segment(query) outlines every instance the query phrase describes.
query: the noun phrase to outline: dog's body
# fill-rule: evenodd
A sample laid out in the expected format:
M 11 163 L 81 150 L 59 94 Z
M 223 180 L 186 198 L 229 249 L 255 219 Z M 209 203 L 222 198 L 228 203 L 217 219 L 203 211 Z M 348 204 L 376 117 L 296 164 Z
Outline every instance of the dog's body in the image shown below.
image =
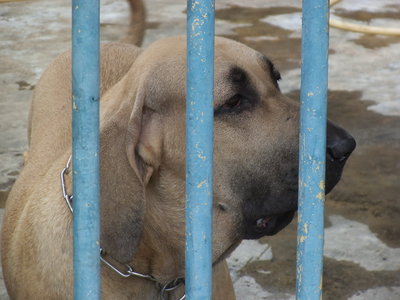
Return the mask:
M 59 173 L 66 163 L 71 152 L 71 95 L 70 53 L 65 53 L 58 58 L 44 74 L 36 88 L 33 100 L 31 113 L 29 158 L 9 197 L 3 231 L 2 255 L 5 278 L 11 299 L 72 299 L 72 250 L 71 245 L 72 237 L 71 224 L 72 218 L 65 203 L 62 199 Z M 133 278 L 125 279 L 104 266 L 102 272 L 102 299 L 158 299 L 160 292 L 154 282 L 144 279 Z M 102 47 L 101 95 L 107 94 L 112 86 L 119 82 L 127 72 L 141 50 L 134 46 L 123 44 L 110 44 Z M 182 268 L 182 263 L 172 259 L 169 250 L 164 252 L 167 242 L 154 240 L 158 247 L 158 251 L 149 250 L 147 245 L 142 245 L 144 256 L 156 256 L 156 261 L 170 261 L 160 264 L 162 271 L 152 266 L 141 267 L 149 258 L 138 256 L 132 264 L 137 270 L 154 274 L 163 283 L 178 277 L 177 268 Z M 222 261 L 214 270 L 214 294 L 220 296 L 214 299 L 235 299 L 226 263 Z M 106 106 L 119 106 L 121 98 L 112 98 L 109 103 L 100 102 L 103 113 L 107 110 Z M 168 234 L 169 241 L 174 245 L 174 240 L 183 234 Z M 109 193 L 116 193 L 110 198 L 118 198 L 118 186 Z M 102 161 L 113 159 L 102 151 Z M 71 177 L 67 176 L 67 189 L 71 191 Z M 183 294 L 182 288 L 175 292 L 176 299 Z M 116 179 L 120 181 L 124 177 L 121 173 Z M 183 220 L 179 220 L 180 227 L 184 229 Z M 102 142 L 107 139 L 102 131 Z M 143 194 L 143 190 L 139 190 L 134 193 Z M 178 250 L 182 256 L 184 248 Z M 116 209 L 125 210 L 124 206 Z M 124 264 L 117 265 L 123 269 Z M 135 181 L 134 177 L 127 180 Z M 177 188 L 183 192 L 183 187 Z
M 43 75 L 35 90 L 31 108 L 29 130 L 29 157 L 10 195 L 4 223 L 2 256 L 4 273 L 10 275 L 5 278 L 11 299 L 72 299 L 71 263 L 72 255 L 71 243 L 72 239 L 71 224 L 72 218 L 65 209 L 65 203 L 60 202 L 60 180 L 56 174 L 61 170 L 57 170 L 68 160 L 68 149 L 71 149 L 71 140 L 69 136 L 71 131 L 71 118 L 70 99 L 71 79 L 70 66 L 71 62 L 69 53 L 59 57 Z M 10 239 L 15 240 L 21 240 L 25 241 L 20 251 L 15 251 Z M 26 266 L 20 263 L 14 264 L 21 257 L 31 262 L 27 270 L 22 271 Z M 33 216 L 27 219 L 20 216 L 23 211 Z M 67 180 L 67 189 L 71 191 L 71 179 L 68 175 Z M 37 278 L 33 284 L 27 286 L 28 278 Z M 56 261 L 63 256 L 67 261 Z M 38 183 L 34 178 L 43 178 Z M 116 76 L 110 76 L 111 80 L 116 80 Z M 32 227 L 29 222 L 38 223 Z M 131 57 L 128 61 L 132 62 L 135 57 Z M 47 249 L 38 252 L 37 248 Z M 36 255 L 42 251 L 42 257 Z M 58 166 L 53 161 L 59 161 Z M 43 149 L 52 149 L 49 152 Z M 53 254 L 56 259 L 52 259 Z
M 101 245 L 114 261 L 131 264 L 138 272 L 152 275 L 162 284 L 184 276 L 184 234 L 185 60 L 185 37 L 177 37 L 159 41 L 143 50 L 134 46 L 116 43 L 103 46 L 101 52 L 101 125 Z M 277 83 L 279 75 L 273 66 L 265 57 L 242 44 L 221 38 L 216 38 L 214 187 L 213 224 L 213 299 L 234 299 L 233 287 L 224 258 L 245 238 L 255 238 L 276 233 L 290 222 L 297 207 L 298 129 L 298 105 L 281 94 Z M 31 110 L 29 158 L 8 199 L 2 233 L 2 257 L 4 276 L 11 299 L 72 299 L 72 216 L 63 200 L 59 175 L 71 154 L 71 110 L 80 108 L 71 104 L 71 53 L 65 53 L 56 59 L 45 72 L 36 87 Z M 160 288 L 149 279 L 124 278 L 102 265 L 102 299 L 160 299 Z M 346 159 L 354 148 L 354 140 L 342 130 L 330 124 L 329 129 L 328 147 L 332 160 L 327 166 L 327 190 L 331 189 L 337 182 Z M 169 295 L 171 299 L 178 299 L 184 293 L 182 287 Z M 71 177 L 67 176 L 67 189 L 71 193 Z

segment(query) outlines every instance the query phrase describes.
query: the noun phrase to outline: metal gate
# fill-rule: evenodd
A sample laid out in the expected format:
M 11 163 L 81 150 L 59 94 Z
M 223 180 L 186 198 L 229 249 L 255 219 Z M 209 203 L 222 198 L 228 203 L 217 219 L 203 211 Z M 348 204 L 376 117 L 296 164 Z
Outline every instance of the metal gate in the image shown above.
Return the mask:
M 214 68 L 214 0 L 188 0 L 187 5 L 187 108 L 186 117 L 187 123 L 186 182 L 186 297 L 191 300 L 202 300 L 211 299 L 212 287 L 212 264 L 211 259 L 212 237 L 212 168 L 213 146 L 213 98 Z M 74 299 L 100 299 L 100 255 L 99 241 L 100 237 L 99 206 L 99 48 L 99 0 L 72 0 L 73 22 L 73 166 L 74 216 Z M 302 72 L 301 91 L 301 104 L 298 243 L 297 279 L 296 290 L 297 299 L 320 299 L 322 287 L 323 232 L 323 216 L 325 192 L 326 112 L 327 102 L 328 46 L 329 26 L 328 28 L 329 8 L 327 0 L 303 0 Z

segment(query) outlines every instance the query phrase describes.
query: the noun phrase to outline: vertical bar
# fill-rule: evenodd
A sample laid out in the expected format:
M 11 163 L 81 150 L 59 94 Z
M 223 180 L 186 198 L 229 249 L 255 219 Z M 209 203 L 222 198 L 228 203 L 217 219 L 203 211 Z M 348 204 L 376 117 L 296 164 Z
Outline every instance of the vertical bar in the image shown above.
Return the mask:
M 186 295 L 189 300 L 204 300 L 211 299 L 212 289 L 212 183 L 213 142 L 213 94 L 214 72 L 214 0 L 199 1 L 188 0 L 187 5 L 188 9 L 187 24 L 187 89 L 186 112 Z
M 328 73 L 329 11 L 328 0 L 303 0 L 302 51 L 301 94 L 300 142 L 299 191 L 298 236 L 296 298 L 301 300 L 320 299 L 322 291 L 323 242 L 324 236 L 324 216 L 325 182 L 326 134 L 327 92 Z
M 74 213 L 73 222 L 74 236 L 73 240 L 74 248 L 74 299 L 100 299 L 100 271 L 99 248 L 100 229 L 99 214 L 99 13 L 99 0 L 72 0 L 72 79 L 73 99 L 72 103 L 73 175 L 73 205 Z

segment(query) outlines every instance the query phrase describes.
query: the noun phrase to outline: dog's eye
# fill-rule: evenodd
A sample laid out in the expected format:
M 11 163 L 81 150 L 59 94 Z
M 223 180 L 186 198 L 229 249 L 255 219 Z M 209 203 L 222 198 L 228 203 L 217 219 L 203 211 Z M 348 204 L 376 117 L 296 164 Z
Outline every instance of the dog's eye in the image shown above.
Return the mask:
M 237 108 L 239 108 L 241 104 L 242 100 L 240 95 L 236 95 L 228 100 L 228 101 L 223 104 L 221 108 L 225 110 L 231 110 Z
M 229 99 L 223 104 L 215 110 L 215 114 L 234 113 L 239 113 L 243 110 L 245 102 L 245 100 L 242 96 L 238 94 Z

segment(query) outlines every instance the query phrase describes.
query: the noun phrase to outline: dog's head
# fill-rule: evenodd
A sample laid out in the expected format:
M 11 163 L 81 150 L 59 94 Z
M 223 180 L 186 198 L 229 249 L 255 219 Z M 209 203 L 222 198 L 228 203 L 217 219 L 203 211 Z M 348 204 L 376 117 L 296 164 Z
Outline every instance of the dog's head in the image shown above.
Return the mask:
M 281 94 L 278 83 L 280 74 L 266 57 L 242 44 L 223 38 L 216 38 L 215 58 L 214 149 L 213 258 L 215 262 L 222 257 L 243 239 L 250 239 L 275 234 L 291 222 L 297 207 L 298 179 L 299 104 Z M 126 225 L 119 238 L 123 243 L 110 246 L 115 249 L 124 248 L 124 256 L 116 250 L 115 256 L 122 260 L 133 259 L 126 254 L 137 252 L 135 260 L 155 260 L 162 256 L 164 261 L 156 264 L 167 265 L 177 273 L 184 272 L 185 138 L 185 59 L 186 43 L 184 37 L 160 40 L 141 53 L 125 78 L 124 89 L 132 89 L 132 107 L 126 133 L 126 153 L 129 164 L 144 190 L 144 197 L 139 197 L 142 204 L 134 204 L 136 214 L 128 217 L 136 220 Z M 342 129 L 329 122 L 328 127 L 327 151 L 326 188 L 328 193 L 339 181 L 344 164 L 355 147 L 355 140 Z M 148 253 L 141 256 L 140 251 Z

